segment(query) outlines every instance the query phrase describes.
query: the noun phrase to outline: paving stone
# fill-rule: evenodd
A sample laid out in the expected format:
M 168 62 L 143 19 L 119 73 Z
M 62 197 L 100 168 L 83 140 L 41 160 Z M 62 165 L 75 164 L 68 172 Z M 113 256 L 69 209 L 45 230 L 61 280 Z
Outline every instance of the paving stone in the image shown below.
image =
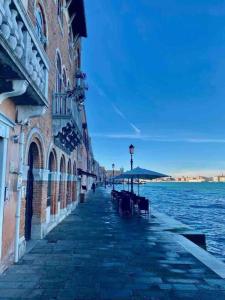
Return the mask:
M 167 278 L 166 280 L 171 283 L 178 283 L 191 284 L 195 284 L 199 283 L 199 280 L 194 279 L 178 278 Z
M 132 294 L 132 290 L 128 289 L 119 289 L 121 290 L 114 289 L 110 289 L 108 290 L 101 290 L 100 292 L 101 298 L 106 299 L 127 299 L 131 298 Z
M 9 268 L 0 278 L 0 299 L 6 300 L 10 299 L 21 300 L 27 299 L 46 300 L 93 300 L 105 300 L 109 299 L 118 300 L 139 300 L 146 299 L 151 300 L 202 299 L 206 300 L 210 299 L 225 300 L 224 281 L 202 264 L 171 238 L 171 233 L 164 231 L 157 220 L 137 217 L 127 218 L 121 218 L 112 205 L 109 194 L 103 189 L 98 189 L 95 194 L 90 193 L 85 203 L 81 205 L 69 216 L 49 233 L 44 240 L 37 241 L 34 246 L 19 263 Z M 216 295 L 209 299 L 208 295 Z
M 183 290 L 185 291 L 190 290 L 194 291 L 198 289 L 197 288 L 195 285 L 191 284 L 180 284 L 176 283 L 178 284 L 173 284 L 173 288 L 177 290 Z

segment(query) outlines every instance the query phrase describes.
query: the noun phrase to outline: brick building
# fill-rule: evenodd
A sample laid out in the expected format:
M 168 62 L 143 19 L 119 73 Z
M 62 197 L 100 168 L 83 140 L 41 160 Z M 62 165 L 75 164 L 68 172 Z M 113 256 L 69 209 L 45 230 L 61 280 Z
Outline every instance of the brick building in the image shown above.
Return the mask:
M 94 158 L 91 148 L 84 105 L 86 86 L 85 82 L 86 76 L 81 70 L 82 38 L 87 36 L 84 6 L 83 0 L 0 0 L 0 263 L 1 271 L 14 258 L 15 262 L 24 254 L 28 241 L 42 238 L 57 224 L 76 207 L 80 193 L 88 190 L 95 179 L 93 165 Z

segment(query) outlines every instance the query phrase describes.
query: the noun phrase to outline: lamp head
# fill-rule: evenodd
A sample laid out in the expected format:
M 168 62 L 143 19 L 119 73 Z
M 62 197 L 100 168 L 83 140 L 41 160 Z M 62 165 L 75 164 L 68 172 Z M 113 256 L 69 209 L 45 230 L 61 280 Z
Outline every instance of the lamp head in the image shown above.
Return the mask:
M 132 144 L 129 146 L 129 150 L 130 154 L 134 154 L 134 148 L 135 148 Z

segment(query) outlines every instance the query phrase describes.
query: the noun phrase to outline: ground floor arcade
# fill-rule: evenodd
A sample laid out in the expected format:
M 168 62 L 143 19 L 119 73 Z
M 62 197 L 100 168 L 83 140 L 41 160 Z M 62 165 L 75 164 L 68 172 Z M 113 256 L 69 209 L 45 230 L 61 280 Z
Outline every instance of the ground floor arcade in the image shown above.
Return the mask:
M 26 128 L 20 131 L 15 124 L 7 119 L 0 119 L 0 165 L 1 163 L 0 173 L 0 272 L 14 260 L 16 255 L 19 258 L 25 253 L 28 243 L 42 238 L 69 214 L 77 205 L 79 199 L 80 193 L 83 193 L 82 186 L 86 186 L 88 191 L 92 181 L 86 176 L 79 176 L 77 172 L 78 167 L 85 168 L 82 159 L 82 153 L 78 153 L 79 149 L 70 154 L 65 153 L 52 143 L 46 143 L 46 138 L 40 129 L 35 128 L 26 131 Z

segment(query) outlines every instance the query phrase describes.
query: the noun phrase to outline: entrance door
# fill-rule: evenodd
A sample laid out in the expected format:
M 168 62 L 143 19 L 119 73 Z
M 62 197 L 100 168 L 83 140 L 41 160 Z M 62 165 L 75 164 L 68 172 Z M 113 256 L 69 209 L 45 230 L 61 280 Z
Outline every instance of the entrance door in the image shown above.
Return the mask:
M 29 168 L 27 177 L 27 181 L 26 200 L 25 219 L 25 240 L 27 241 L 31 239 L 31 229 L 32 225 L 33 207 L 33 185 L 34 181 L 33 170 L 33 158 L 32 151 L 30 151 L 29 154 Z
M 51 170 L 48 175 L 48 182 L 47 197 L 47 207 L 51 206 L 52 208 L 52 175 Z

